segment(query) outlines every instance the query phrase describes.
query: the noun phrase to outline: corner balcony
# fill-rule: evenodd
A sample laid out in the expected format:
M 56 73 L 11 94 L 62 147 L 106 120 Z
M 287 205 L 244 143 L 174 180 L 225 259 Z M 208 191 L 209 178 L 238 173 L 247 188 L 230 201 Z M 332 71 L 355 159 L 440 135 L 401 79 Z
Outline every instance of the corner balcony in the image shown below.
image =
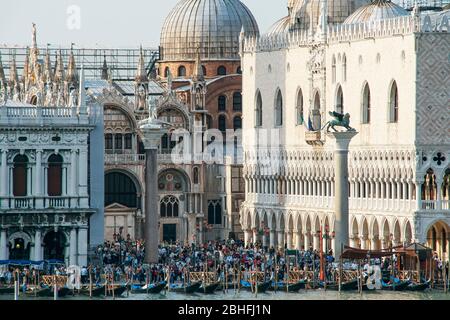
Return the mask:
M 0 198 L 0 209 L 7 210 L 16 210 L 25 209 L 29 210 L 38 209 L 72 209 L 81 208 L 83 202 L 88 203 L 88 197 L 72 197 L 68 196 L 54 197 L 37 197 L 31 196 L 29 197 L 6 197 Z
M 420 209 L 425 211 L 440 210 L 450 211 L 450 200 L 421 200 L 421 202 Z

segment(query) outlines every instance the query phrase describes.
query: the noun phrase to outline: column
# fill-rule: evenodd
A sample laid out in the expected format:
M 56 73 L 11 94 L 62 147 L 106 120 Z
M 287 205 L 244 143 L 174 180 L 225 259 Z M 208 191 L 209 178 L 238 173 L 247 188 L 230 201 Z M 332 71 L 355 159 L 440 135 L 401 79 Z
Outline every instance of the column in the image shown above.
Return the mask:
M 251 235 L 252 237 L 251 230 L 245 230 L 244 233 L 244 240 L 245 246 L 248 246 L 250 244 L 251 240 Z
M 284 249 L 285 243 L 285 237 L 284 230 L 277 230 L 278 240 L 278 248 L 283 249 Z
M 349 202 L 348 179 L 348 158 L 349 146 L 351 139 L 357 135 L 357 132 L 348 131 L 350 132 L 340 132 L 330 133 L 326 136 L 336 140 L 336 144 L 334 154 L 335 182 L 335 224 L 336 250 L 335 255 L 336 259 L 339 259 L 341 254 L 341 245 L 349 245 Z
M 34 248 L 35 248 L 34 253 L 34 258 L 33 256 L 34 261 L 41 261 L 43 260 L 42 253 L 42 234 L 40 229 L 36 229 L 35 233 L 35 237 L 34 242 L 35 243 Z
M 320 251 L 320 238 L 319 240 L 320 235 L 319 233 L 315 233 L 313 239 L 313 249 L 318 251 L 319 249 Z
M 79 177 L 78 179 L 79 185 L 80 207 L 85 208 L 89 208 L 88 189 L 87 180 L 88 176 L 88 172 L 87 168 L 88 164 L 88 154 L 87 149 L 80 149 L 79 160 L 79 169 L 78 171 Z
M 355 248 L 356 248 L 357 245 L 355 239 L 356 239 L 356 235 L 352 235 L 349 240 L 350 240 L 350 247 Z
M 88 239 L 88 231 L 87 227 L 83 227 L 78 229 L 78 241 L 77 245 L 78 257 L 77 261 L 79 266 L 87 266 L 87 259 Z
M 8 259 L 7 252 L 7 238 L 6 229 L 1 229 L 0 232 L 0 260 L 6 260 Z
M 75 228 L 73 228 L 70 230 L 70 234 L 69 243 L 70 243 L 69 248 L 69 265 L 77 265 L 77 232 Z
M 74 198 L 78 197 L 77 183 L 78 179 L 77 174 L 77 150 L 72 149 L 71 152 L 70 174 L 69 187 L 69 196 Z M 74 208 L 77 201 L 76 199 L 70 199 L 71 204 L 69 205 Z
M 6 197 L 10 196 L 8 191 L 9 187 L 8 183 L 9 183 L 8 171 L 7 158 L 8 150 L 4 149 L 5 150 L 1 150 L 1 157 L 0 178 L 0 197 Z M 0 202 L 1 208 L 5 208 L 4 209 L 8 207 L 8 199 L 1 199 Z
M 378 238 L 375 236 L 370 239 L 370 250 L 376 250 L 380 249 L 378 247 Z
M 256 244 L 258 241 L 258 232 L 257 228 L 254 228 L 253 231 L 253 244 Z
M 362 250 L 366 250 L 367 248 L 367 243 L 366 239 L 367 240 L 366 236 L 361 236 L 360 238 L 361 248 Z
M 293 237 L 293 232 L 290 230 L 288 230 L 287 233 L 287 249 L 292 249 Z
M 309 234 L 310 233 L 306 232 L 302 235 L 304 235 L 304 246 L 305 250 L 309 250 L 310 246 L 309 239 Z
M 422 208 L 422 197 L 421 190 L 423 182 L 424 181 L 417 181 L 416 184 L 416 196 L 417 210 L 421 210 Z
M 37 197 L 36 204 L 36 208 L 39 208 L 38 209 L 43 207 L 43 202 L 42 195 L 43 197 L 42 184 L 43 181 L 42 176 L 42 156 L 43 150 L 36 150 L 36 155 L 35 153 L 36 158 L 35 163 L 36 161 L 36 166 L 34 171 L 35 175 L 34 182 L 34 193 Z
M 302 233 L 298 231 L 296 233 L 296 244 L 295 248 L 298 250 L 301 250 L 302 238 Z
M 268 237 L 264 231 L 264 233 L 262 237 L 262 243 L 263 247 L 267 247 L 268 245 Z
M 442 208 L 442 190 L 443 180 L 441 177 L 437 177 L 436 180 L 436 187 L 437 185 L 436 194 L 436 205 L 435 209 L 437 210 L 441 210 Z
M 270 246 L 271 247 L 275 248 L 276 246 L 276 231 L 274 229 L 270 229 L 270 234 L 269 238 Z

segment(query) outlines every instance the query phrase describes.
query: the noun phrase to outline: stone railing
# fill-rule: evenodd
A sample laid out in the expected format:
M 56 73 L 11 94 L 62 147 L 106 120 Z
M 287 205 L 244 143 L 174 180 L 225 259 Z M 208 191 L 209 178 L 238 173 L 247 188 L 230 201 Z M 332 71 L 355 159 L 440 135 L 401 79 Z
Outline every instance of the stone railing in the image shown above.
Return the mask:
M 104 158 L 105 164 L 115 164 L 113 165 L 120 164 L 145 164 L 146 157 L 145 154 L 105 154 Z
M 67 196 L 57 197 L 34 197 L 10 197 L 0 198 L 0 209 L 6 209 L 4 210 L 13 209 L 61 209 L 80 208 L 80 203 L 81 197 L 71 197 Z

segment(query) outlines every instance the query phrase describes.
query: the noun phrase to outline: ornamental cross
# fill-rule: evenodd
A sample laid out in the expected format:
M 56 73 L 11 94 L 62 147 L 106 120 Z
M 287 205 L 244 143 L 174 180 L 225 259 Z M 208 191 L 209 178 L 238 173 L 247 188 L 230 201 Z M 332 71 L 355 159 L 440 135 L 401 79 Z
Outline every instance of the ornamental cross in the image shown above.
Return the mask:
M 445 163 L 446 158 L 444 157 L 442 153 L 438 152 L 436 156 L 433 158 L 433 162 L 434 161 L 438 163 L 436 164 L 440 166 L 444 161 Z

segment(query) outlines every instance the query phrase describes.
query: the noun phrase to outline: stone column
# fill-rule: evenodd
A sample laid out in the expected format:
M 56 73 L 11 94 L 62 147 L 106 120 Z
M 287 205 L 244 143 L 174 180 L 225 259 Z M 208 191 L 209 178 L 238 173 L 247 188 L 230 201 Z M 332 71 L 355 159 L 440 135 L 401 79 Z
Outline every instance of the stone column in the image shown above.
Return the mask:
M 6 229 L 0 229 L 0 260 L 6 260 L 8 259 L 7 254 L 7 238 Z
M 42 234 L 40 229 L 36 229 L 35 234 L 35 238 L 34 243 L 35 243 L 34 247 L 35 249 L 34 254 L 34 258 L 33 256 L 34 261 L 40 261 L 43 259 L 42 254 Z
M 341 245 L 349 245 L 349 202 L 348 179 L 348 158 L 349 146 L 351 139 L 357 135 L 357 132 L 335 132 L 333 133 L 328 133 L 327 136 L 336 141 L 334 156 L 335 178 L 335 218 L 336 216 L 335 224 L 336 250 L 335 255 L 336 259 L 339 259 L 341 252 Z
M 8 171 L 7 158 L 8 150 L 4 149 L 6 150 L 1 150 L 1 157 L 0 178 L 0 197 L 8 197 L 9 195 L 8 188 L 9 190 L 9 182 Z M 6 209 L 8 206 L 8 200 L 6 199 L 0 199 L 0 204 L 1 208 Z
M 285 235 L 284 230 L 277 230 L 278 239 L 277 243 L 278 241 L 278 248 L 279 248 L 283 249 L 285 245 Z
M 310 246 L 309 239 L 309 234 L 310 233 L 306 232 L 304 234 L 304 246 L 305 250 L 309 250 Z
M 34 193 L 37 197 L 36 202 L 36 208 L 39 208 L 38 209 L 43 207 L 43 202 L 42 195 L 43 197 L 42 185 L 43 181 L 42 180 L 42 156 L 43 150 L 36 150 L 36 158 L 35 162 L 36 162 L 35 170 Z
M 78 179 L 77 174 L 77 150 L 73 149 L 71 151 L 70 176 L 69 181 L 69 196 L 75 198 L 78 196 L 78 192 L 77 183 Z M 75 207 L 76 202 L 77 204 L 77 199 L 70 199 L 71 204 L 70 205 L 71 207 Z
M 77 232 L 75 228 L 73 228 L 70 230 L 70 234 L 69 243 L 70 241 L 69 250 L 69 265 L 77 265 Z
M 301 250 L 302 238 L 302 233 L 299 231 L 297 231 L 296 234 L 296 246 L 295 246 L 297 250 Z
M 270 247 L 271 247 L 275 248 L 276 246 L 276 231 L 274 229 L 270 229 L 270 237 L 269 241 L 270 243 Z
M 87 149 L 80 149 L 79 160 L 79 169 L 78 174 L 79 178 L 78 179 L 79 185 L 80 207 L 84 208 L 88 208 L 89 206 L 88 191 L 88 184 L 87 180 L 88 176 L 88 154 Z
M 244 230 L 244 242 L 245 246 L 248 246 L 250 243 L 252 235 L 251 230 Z
M 78 257 L 77 261 L 79 266 L 87 266 L 87 259 L 88 239 L 88 229 L 83 227 L 84 228 L 79 228 L 78 233 L 77 249 L 78 253 Z
M 320 250 L 320 235 L 319 233 L 315 233 L 313 239 L 313 249 L 316 250 Z
M 158 251 L 159 239 L 159 233 L 158 196 L 158 186 L 157 188 L 158 173 L 157 152 L 160 141 L 164 131 L 161 124 L 155 119 L 150 118 L 140 123 L 140 129 L 142 133 L 144 147 L 146 151 L 146 158 L 145 181 L 146 182 L 145 197 L 145 262 L 150 264 L 153 263 L 157 263 L 159 259 Z M 201 235 L 199 241 L 202 241 Z
M 252 240 L 253 244 L 256 244 L 258 241 L 258 230 L 255 228 L 252 230 L 253 234 Z
M 268 245 L 268 237 L 264 231 L 264 233 L 262 237 L 262 243 L 263 247 L 267 247 Z

